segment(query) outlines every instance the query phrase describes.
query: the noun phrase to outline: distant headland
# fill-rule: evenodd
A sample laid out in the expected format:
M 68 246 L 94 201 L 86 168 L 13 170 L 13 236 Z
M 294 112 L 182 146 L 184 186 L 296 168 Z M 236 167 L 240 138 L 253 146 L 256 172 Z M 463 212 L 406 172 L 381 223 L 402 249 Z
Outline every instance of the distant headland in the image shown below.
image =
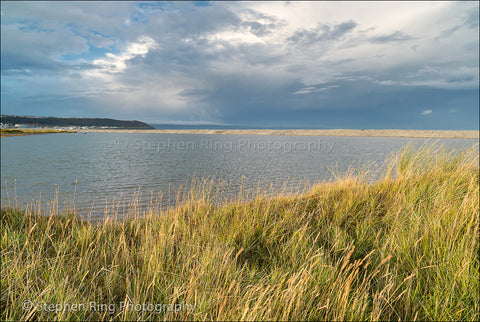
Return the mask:
M 143 122 L 135 120 L 120 120 L 104 118 L 71 118 L 49 117 L 25 116 L 3 115 L 0 116 L 2 128 L 34 127 L 38 128 L 43 127 L 53 128 L 57 127 L 62 128 L 69 127 L 73 129 L 150 129 L 154 129 L 153 127 Z

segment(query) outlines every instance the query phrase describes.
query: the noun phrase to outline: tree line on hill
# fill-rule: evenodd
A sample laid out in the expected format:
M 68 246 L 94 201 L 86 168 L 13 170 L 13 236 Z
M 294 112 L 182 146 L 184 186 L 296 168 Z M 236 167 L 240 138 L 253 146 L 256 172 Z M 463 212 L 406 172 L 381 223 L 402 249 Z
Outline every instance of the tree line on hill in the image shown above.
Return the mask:
M 90 127 L 114 127 L 119 128 L 142 129 L 154 129 L 153 127 L 143 122 L 134 120 L 119 120 L 104 118 L 69 118 L 47 117 L 19 116 L 7 115 L 1 115 L 1 123 L 6 124 L 24 124 L 48 127 L 58 127 L 77 126 L 81 127 L 85 126 Z

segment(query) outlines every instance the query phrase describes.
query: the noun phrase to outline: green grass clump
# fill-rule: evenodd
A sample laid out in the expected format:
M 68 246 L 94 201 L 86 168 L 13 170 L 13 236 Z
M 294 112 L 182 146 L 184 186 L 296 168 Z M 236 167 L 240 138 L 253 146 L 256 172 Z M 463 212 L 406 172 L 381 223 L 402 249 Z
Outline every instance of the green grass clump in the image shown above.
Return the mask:
M 417 151 L 408 148 L 394 160 L 383 179 L 371 183 L 362 176 L 340 178 L 336 182 L 320 184 L 299 195 L 259 196 L 251 200 L 244 199 L 218 205 L 212 195 L 213 183 L 197 186 L 178 208 L 165 210 L 151 209 L 140 218 L 125 220 L 108 220 L 97 224 L 83 221 L 72 215 L 43 216 L 13 209 L 1 209 L 1 320 L 357 320 L 479 320 L 479 175 L 477 146 L 465 152 L 448 152 L 438 147 L 423 147 Z M 134 304 L 195 305 L 194 310 L 158 312 L 154 310 L 119 310 L 122 302 Z M 49 313 L 44 304 L 63 305 Z M 78 310 L 66 307 L 73 304 L 85 304 Z M 27 299 L 34 306 L 21 309 Z M 103 306 L 89 307 L 90 302 Z

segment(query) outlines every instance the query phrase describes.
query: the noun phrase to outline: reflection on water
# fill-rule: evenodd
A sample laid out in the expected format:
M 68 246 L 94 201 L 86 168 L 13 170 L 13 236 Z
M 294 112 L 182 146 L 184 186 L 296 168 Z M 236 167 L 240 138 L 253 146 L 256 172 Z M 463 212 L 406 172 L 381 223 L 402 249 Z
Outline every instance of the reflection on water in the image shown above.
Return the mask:
M 332 171 L 340 175 L 347 171 L 349 167 L 358 168 L 378 169 L 392 152 L 397 151 L 407 143 L 422 144 L 426 139 L 363 137 L 277 136 L 257 135 L 159 134 L 121 133 L 75 133 L 26 136 L 1 138 L 2 205 L 15 204 L 15 187 L 18 204 L 23 205 L 41 198 L 43 207 L 48 207 L 47 201 L 53 199 L 58 190 L 59 196 L 59 207 L 65 206 L 65 202 L 72 204 L 75 197 L 75 209 L 82 214 L 91 213 L 93 218 L 105 216 L 104 210 L 115 201 L 119 205 L 127 207 L 121 199 L 129 200 L 136 195 L 140 206 L 148 207 L 156 202 L 163 205 L 174 204 L 177 199 L 175 191 L 189 183 L 194 178 L 209 178 L 223 182 L 223 192 L 228 199 L 238 194 L 241 186 L 247 191 L 254 191 L 268 187 L 277 191 L 283 189 L 290 193 L 302 184 L 333 180 Z M 439 143 L 458 148 L 470 147 L 476 140 L 443 140 Z

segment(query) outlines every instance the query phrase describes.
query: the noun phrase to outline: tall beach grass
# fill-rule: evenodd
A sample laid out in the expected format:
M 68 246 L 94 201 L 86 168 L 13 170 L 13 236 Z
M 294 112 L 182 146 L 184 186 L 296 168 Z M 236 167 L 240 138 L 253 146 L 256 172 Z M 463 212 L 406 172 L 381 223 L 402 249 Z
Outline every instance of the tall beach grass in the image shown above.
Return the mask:
M 1 320 L 358 320 L 479 320 L 479 180 L 478 145 L 464 152 L 453 152 L 434 145 L 426 145 L 417 150 L 409 147 L 393 159 L 382 179 L 371 183 L 367 175 L 340 176 L 335 182 L 319 184 L 300 194 L 261 195 L 252 199 L 242 198 L 221 204 L 215 202 L 216 187 L 213 181 L 193 185 L 181 204 L 167 210 L 152 208 L 140 211 L 130 210 L 138 217 L 125 220 L 107 220 L 97 223 L 80 220 L 75 214 L 59 214 L 54 206 L 45 214 L 14 208 L 1 208 Z

